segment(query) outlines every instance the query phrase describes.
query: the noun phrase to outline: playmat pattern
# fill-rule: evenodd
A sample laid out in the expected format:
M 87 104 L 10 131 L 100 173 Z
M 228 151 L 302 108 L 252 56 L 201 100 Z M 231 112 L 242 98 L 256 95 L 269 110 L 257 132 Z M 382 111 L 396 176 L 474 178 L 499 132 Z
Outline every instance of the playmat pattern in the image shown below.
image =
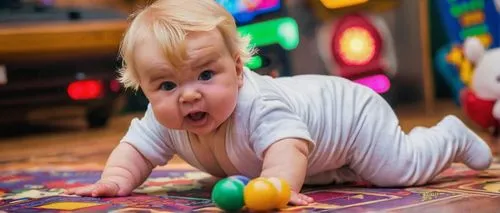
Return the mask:
M 102 171 L 97 167 L 92 169 L 75 167 L 53 168 L 48 169 L 38 168 L 23 170 L 14 170 L 0 171 L 0 212 L 63 212 L 67 211 L 84 212 L 199 212 L 211 212 L 219 210 L 210 201 L 210 188 L 206 181 L 207 175 L 188 167 L 176 167 L 156 169 L 145 183 L 130 196 L 113 198 L 99 198 L 72 196 L 62 194 L 64 189 L 94 183 L 99 177 Z M 500 165 L 495 164 L 490 170 L 482 172 L 472 171 L 459 164 L 447 170 L 432 184 L 425 187 L 401 188 L 371 188 L 361 184 L 355 184 L 338 186 L 306 187 L 304 192 L 315 199 L 316 203 L 305 207 L 290 207 L 282 211 L 301 212 L 307 210 L 314 212 L 345 210 L 351 209 L 356 211 L 401 209 L 432 204 L 439 202 L 466 197 L 477 196 L 500 197 Z

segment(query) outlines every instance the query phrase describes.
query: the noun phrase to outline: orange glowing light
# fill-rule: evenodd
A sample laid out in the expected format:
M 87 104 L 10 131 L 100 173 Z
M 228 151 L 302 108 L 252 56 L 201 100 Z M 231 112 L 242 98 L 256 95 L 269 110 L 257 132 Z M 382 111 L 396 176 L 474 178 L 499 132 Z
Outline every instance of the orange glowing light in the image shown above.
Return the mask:
M 340 55 L 344 62 L 354 65 L 362 65 L 367 63 L 371 61 L 375 55 L 376 49 L 375 45 L 375 41 L 371 34 L 365 29 L 360 27 L 351 27 L 343 32 L 340 38 Z
M 321 0 L 322 4 L 326 7 L 330 9 L 333 9 L 346 7 L 364 3 L 369 1 L 367 0 Z

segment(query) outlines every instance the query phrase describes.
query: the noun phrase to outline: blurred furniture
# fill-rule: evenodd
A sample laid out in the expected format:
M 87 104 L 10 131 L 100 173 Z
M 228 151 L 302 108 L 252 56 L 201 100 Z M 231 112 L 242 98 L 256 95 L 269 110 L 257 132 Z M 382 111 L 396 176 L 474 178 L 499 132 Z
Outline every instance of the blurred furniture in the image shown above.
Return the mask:
M 424 105 L 427 114 L 433 113 L 435 110 L 436 104 L 434 78 L 433 74 L 431 58 L 430 41 L 430 37 L 429 28 L 430 30 L 429 21 L 429 1 L 425 0 L 419 1 L 419 5 L 418 9 L 420 41 L 422 50 L 421 53 L 423 88 L 424 101 Z
M 101 11 L 102 17 L 97 12 L 90 10 L 54 10 L 47 12 L 19 12 L 13 15 L 0 14 L 0 118 L 0 122 L 7 122 L 23 120 L 44 119 L 65 116 L 64 111 L 74 115 L 74 110 L 83 109 L 87 121 L 91 127 L 98 127 L 106 125 L 118 98 L 121 90 L 120 84 L 116 81 L 116 69 L 120 66 L 117 54 L 121 37 L 126 27 L 126 16 L 113 11 Z
M 43 61 L 82 58 L 86 57 L 107 56 L 111 56 L 116 57 L 119 44 L 122 35 L 126 27 L 127 23 L 122 20 L 111 20 L 109 21 L 62 22 L 35 23 L 25 24 L 0 24 L 0 63 L 22 63 L 28 60 Z

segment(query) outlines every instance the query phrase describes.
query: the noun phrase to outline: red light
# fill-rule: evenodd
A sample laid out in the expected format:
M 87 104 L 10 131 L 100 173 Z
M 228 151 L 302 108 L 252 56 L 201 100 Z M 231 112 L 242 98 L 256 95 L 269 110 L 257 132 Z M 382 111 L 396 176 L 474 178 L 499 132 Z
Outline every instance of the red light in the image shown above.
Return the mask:
M 101 81 L 97 80 L 80 80 L 82 81 L 77 81 L 73 82 L 68 86 L 67 91 L 68 94 L 71 99 L 76 100 L 83 100 L 96 99 L 102 96 L 103 90 L 103 86 Z
M 350 77 L 364 75 L 367 73 L 374 74 L 370 73 L 381 68 L 381 53 L 383 43 L 381 35 L 368 18 L 360 14 L 353 14 L 351 15 L 345 16 L 339 20 L 333 30 L 330 50 L 334 61 L 339 65 L 339 72 L 341 76 L 349 78 Z

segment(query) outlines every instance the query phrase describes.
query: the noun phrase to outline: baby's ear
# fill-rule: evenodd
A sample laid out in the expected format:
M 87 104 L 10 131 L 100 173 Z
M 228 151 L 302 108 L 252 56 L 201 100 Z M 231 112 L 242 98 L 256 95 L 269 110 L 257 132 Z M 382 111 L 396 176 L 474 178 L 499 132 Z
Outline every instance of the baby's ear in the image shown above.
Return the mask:
M 233 57 L 235 62 L 235 68 L 237 76 L 239 81 L 239 83 L 240 87 L 243 83 L 243 63 L 239 54 L 235 54 Z
M 466 58 L 475 63 L 476 63 L 480 60 L 483 55 L 485 51 L 485 49 L 480 40 L 476 37 L 468 37 L 464 42 L 463 47 L 463 51 Z

